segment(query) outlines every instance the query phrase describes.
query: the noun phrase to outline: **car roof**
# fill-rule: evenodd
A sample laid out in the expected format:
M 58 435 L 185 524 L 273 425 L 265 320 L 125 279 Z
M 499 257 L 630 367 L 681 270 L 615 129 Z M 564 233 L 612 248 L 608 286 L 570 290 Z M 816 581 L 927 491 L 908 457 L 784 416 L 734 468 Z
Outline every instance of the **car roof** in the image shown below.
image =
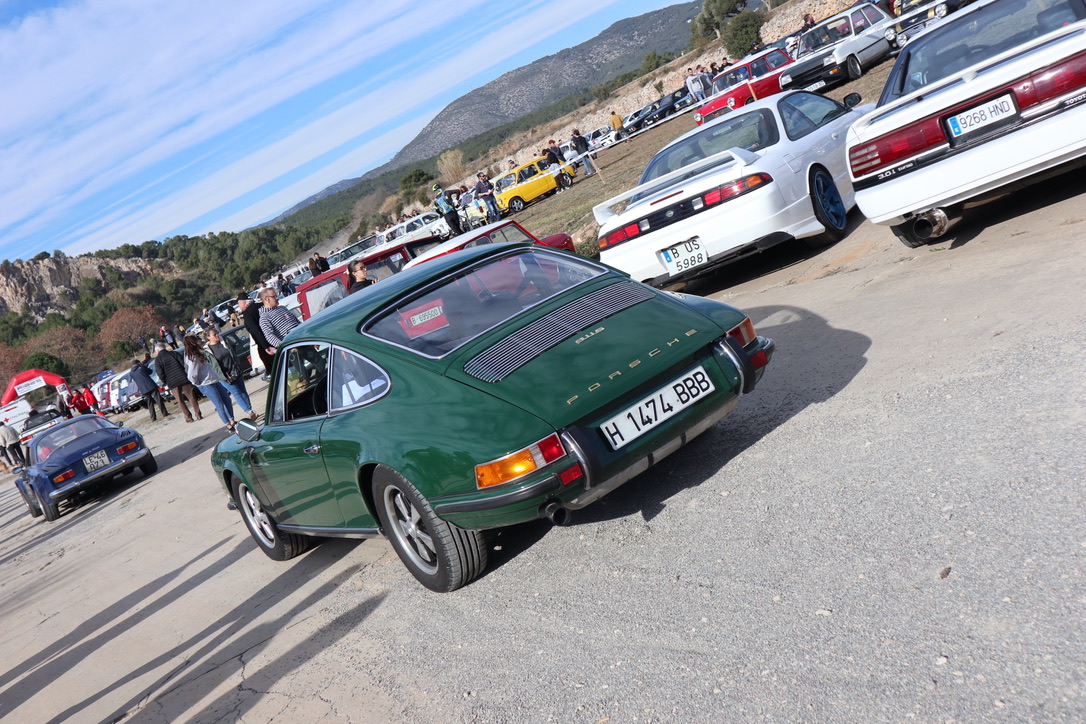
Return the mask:
M 408 262 L 404 268 L 409 268 L 434 258 L 458 249 L 459 247 L 502 227 L 515 226 L 529 237 L 538 240 L 535 236 L 514 220 L 508 219 L 503 220 L 467 231 L 444 242 L 424 252 Z

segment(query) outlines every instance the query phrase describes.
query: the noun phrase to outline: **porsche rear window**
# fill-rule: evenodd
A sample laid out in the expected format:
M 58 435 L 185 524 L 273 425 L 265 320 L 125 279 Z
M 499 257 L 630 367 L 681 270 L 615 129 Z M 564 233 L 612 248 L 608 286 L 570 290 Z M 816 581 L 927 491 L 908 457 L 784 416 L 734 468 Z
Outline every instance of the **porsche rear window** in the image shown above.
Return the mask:
M 477 266 L 444 279 L 424 292 L 405 299 L 364 328 L 364 333 L 431 358 L 441 357 L 457 349 L 488 330 L 562 292 L 605 273 L 603 268 L 571 256 L 534 250 L 525 251 L 488 259 Z

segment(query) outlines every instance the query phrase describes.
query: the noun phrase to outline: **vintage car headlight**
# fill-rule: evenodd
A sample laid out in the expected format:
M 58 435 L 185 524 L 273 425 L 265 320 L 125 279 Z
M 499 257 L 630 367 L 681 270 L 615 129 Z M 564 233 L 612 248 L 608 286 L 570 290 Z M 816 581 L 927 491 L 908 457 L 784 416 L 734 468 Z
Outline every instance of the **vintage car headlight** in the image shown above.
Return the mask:
M 832 55 L 823 59 L 822 64 L 824 67 L 834 65 L 835 63 L 834 57 Z
M 946 16 L 948 11 L 947 5 L 945 3 L 941 3 L 936 6 L 934 11 L 936 16 L 941 18 Z
M 787 85 L 791 83 L 792 79 L 789 74 L 782 74 L 779 81 L 782 87 L 782 88 Z
M 695 123 L 701 123 L 702 121 L 702 116 L 699 112 L 695 112 L 693 116 Z
M 889 42 L 893 42 L 895 39 L 895 30 L 893 27 L 889 27 L 884 31 L 884 35 L 885 39 Z
M 730 108 L 734 108 L 736 104 L 736 98 L 734 97 L 730 97 L 727 102 L 728 107 Z

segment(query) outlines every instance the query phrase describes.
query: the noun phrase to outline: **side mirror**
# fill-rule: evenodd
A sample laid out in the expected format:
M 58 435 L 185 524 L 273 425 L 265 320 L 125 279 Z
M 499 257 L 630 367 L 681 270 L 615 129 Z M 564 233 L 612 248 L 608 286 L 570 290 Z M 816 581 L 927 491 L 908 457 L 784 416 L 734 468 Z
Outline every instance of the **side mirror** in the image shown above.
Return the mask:
M 118 420 L 114 422 L 115 426 L 118 428 L 123 428 L 124 426 L 123 421 Z
M 860 94 L 855 92 L 847 94 L 843 100 L 845 106 L 850 109 L 856 106 L 861 102 L 862 98 Z
M 248 442 L 252 442 L 260 438 L 260 429 L 252 420 L 243 419 L 235 423 L 235 432 L 241 440 Z

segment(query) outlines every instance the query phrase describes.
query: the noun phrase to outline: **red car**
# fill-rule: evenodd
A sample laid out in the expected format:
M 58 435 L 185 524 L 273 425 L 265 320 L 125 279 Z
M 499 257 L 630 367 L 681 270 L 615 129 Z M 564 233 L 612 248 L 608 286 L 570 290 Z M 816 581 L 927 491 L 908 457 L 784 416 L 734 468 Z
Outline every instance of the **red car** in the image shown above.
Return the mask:
M 551 235 L 540 240 L 514 221 L 505 220 L 476 229 L 455 237 L 420 254 L 405 266 L 411 267 L 449 253 L 485 244 L 507 242 L 530 242 L 575 253 L 577 253 L 572 239 L 569 234 L 562 233 Z
M 698 125 L 715 118 L 733 109 L 782 91 L 779 79 L 784 68 L 794 62 L 786 52 L 778 48 L 769 48 L 738 61 L 714 79 L 713 88 L 714 95 L 694 114 L 694 119 Z

